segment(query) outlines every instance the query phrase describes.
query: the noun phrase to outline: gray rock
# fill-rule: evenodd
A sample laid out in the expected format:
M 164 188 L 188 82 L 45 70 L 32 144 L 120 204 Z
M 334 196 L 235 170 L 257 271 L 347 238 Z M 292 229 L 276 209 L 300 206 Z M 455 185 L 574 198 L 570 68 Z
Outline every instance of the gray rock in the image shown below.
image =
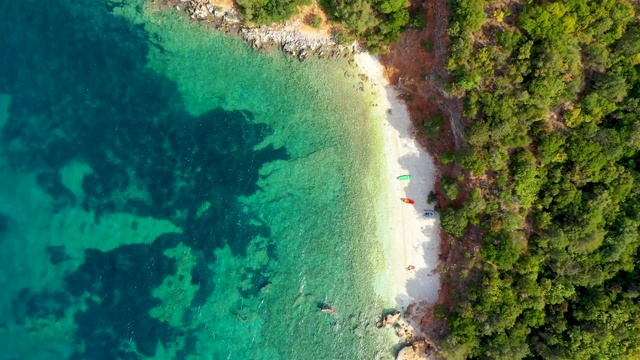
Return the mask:
M 217 6 L 211 5 L 207 1 L 199 0 L 179 0 L 185 4 L 184 10 L 191 18 L 201 21 L 205 20 L 215 28 L 230 34 L 237 34 L 255 50 L 263 51 L 280 50 L 303 61 L 312 56 L 327 58 L 347 57 L 359 50 L 354 46 L 343 46 L 338 44 L 332 39 L 309 37 L 296 30 L 285 30 L 280 27 L 272 28 L 266 26 L 256 27 L 250 27 L 242 23 L 242 18 L 235 9 L 227 11 Z

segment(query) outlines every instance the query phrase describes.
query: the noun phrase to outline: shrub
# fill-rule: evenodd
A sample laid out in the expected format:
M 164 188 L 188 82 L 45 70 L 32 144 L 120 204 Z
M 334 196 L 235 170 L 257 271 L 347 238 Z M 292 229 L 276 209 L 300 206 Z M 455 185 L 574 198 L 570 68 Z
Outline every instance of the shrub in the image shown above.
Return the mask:
M 459 193 L 458 185 L 454 178 L 444 177 L 441 182 L 440 185 L 444 195 L 449 199 L 454 201 L 457 197 Z
M 466 129 L 465 134 L 465 138 L 469 144 L 480 147 L 488 143 L 490 139 L 490 131 L 488 123 L 480 120 L 474 122 Z
M 439 155 L 439 159 L 441 163 L 446 165 L 447 164 L 452 163 L 455 159 L 455 154 L 452 152 L 449 151 L 445 151 Z
M 293 14 L 297 12 L 297 6 L 304 5 L 310 3 L 306 0 L 267 0 L 263 1 L 251 0 L 236 0 L 240 11 L 244 18 L 251 22 L 258 24 L 267 24 L 281 21 L 289 19 Z
M 421 30 L 425 28 L 427 24 L 427 21 L 426 16 L 423 11 L 419 10 L 416 13 L 411 16 L 408 26 L 414 29 Z
M 344 45 L 348 45 L 352 43 L 356 39 L 348 30 L 344 29 L 336 29 L 333 34 L 335 41 L 339 44 Z
M 428 204 L 432 204 L 436 199 L 436 194 L 432 191 L 430 191 L 429 195 L 428 193 L 427 202 Z
M 468 147 L 463 149 L 458 152 L 456 158 L 458 164 L 464 168 L 471 171 L 477 175 L 481 175 L 485 173 L 487 167 L 486 158 L 486 151 L 481 148 L 472 148 Z
M 451 207 L 446 207 L 441 213 L 441 225 L 444 230 L 448 233 L 456 237 L 460 237 L 464 235 L 468 224 L 468 220 L 465 215 L 462 211 L 457 211 Z
M 434 307 L 434 316 L 438 319 L 444 319 L 446 316 L 448 312 L 448 309 L 443 304 L 439 304 Z
M 423 49 L 427 52 L 429 52 L 433 51 L 433 43 L 430 42 L 425 40 L 422 40 L 420 44 Z
M 438 116 L 427 118 L 422 122 L 422 132 L 425 137 L 432 139 L 438 138 L 441 134 L 443 126 L 443 119 L 441 115 Z
M 309 25 L 314 28 L 318 28 L 322 25 L 323 19 L 322 21 L 322 17 L 317 14 L 313 13 L 315 14 L 312 14 L 309 20 Z

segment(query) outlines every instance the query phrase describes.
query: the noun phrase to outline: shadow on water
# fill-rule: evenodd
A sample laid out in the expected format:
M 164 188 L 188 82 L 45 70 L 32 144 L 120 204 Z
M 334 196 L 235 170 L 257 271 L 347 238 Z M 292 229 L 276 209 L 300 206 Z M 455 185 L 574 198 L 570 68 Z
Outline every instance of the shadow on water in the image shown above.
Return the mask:
M 195 307 L 204 303 L 213 290 L 213 276 L 210 265 L 216 261 L 213 249 L 229 246 L 235 256 L 243 256 L 250 241 L 258 235 L 269 237 L 269 229 L 244 212 L 236 197 L 249 195 L 257 190 L 258 171 L 265 162 L 289 158 L 286 149 L 269 147 L 253 150 L 269 133 L 269 128 L 251 123 L 252 113 L 215 109 L 197 117 L 190 116 L 182 105 L 182 97 L 175 84 L 146 68 L 149 36 L 144 30 L 113 14 L 104 2 L 52 0 L 45 5 L 34 1 L 1 1 L 0 6 L 0 61 L 0 92 L 12 94 L 8 123 L 1 129 L 2 155 L 10 158 L 13 169 L 36 174 L 37 183 L 53 200 L 58 210 L 78 206 L 93 214 L 97 223 L 108 213 L 125 213 L 168 220 L 183 229 L 183 234 L 164 234 L 150 244 L 125 245 L 105 252 L 90 248 L 85 251 L 85 262 L 65 279 L 65 292 L 50 293 L 26 288 L 14 302 L 16 322 L 23 321 L 26 316 L 57 315 L 73 300 L 88 294 L 86 310 L 75 313 L 76 342 L 84 346 L 71 357 L 75 359 L 136 359 L 139 355 L 154 356 L 158 342 L 166 345 L 181 337 L 186 349 L 195 346 L 195 339 L 181 328 L 175 328 L 148 315 L 159 300 L 152 296 L 152 290 L 176 270 L 175 260 L 164 255 L 165 250 L 183 242 L 196 256 L 197 262 L 192 271 L 192 283 L 199 286 L 191 305 Z M 77 198 L 62 182 L 59 171 L 73 161 L 86 163 L 93 171 L 82 179 L 83 199 Z M 67 260 L 64 248 L 47 249 L 53 264 Z M 254 279 L 254 292 L 269 283 L 268 274 L 260 273 Z M 7 226 L 4 217 L 0 217 L 0 232 Z

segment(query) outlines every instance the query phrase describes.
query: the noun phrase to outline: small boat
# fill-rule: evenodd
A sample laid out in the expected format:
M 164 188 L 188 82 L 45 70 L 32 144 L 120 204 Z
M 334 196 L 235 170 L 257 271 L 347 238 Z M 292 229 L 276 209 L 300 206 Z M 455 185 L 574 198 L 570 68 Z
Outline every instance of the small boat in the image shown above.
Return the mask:
M 401 201 L 408 204 L 414 204 L 415 202 L 414 200 L 407 198 L 401 198 Z
M 412 178 L 412 175 L 408 174 L 404 175 L 402 175 L 397 177 L 398 180 L 408 180 Z

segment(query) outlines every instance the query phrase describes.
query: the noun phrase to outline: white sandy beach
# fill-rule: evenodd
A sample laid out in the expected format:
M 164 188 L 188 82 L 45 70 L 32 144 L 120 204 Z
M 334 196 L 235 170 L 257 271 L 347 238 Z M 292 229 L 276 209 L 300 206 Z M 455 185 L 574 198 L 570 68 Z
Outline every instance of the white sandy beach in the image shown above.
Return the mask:
M 432 304 L 437 300 L 440 283 L 439 275 L 436 270 L 438 260 L 439 240 L 438 219 L 422 217 L 424 210 L 433 210 L 433 204 L 427 204 L 426 199 L 434 185 L 436 170 L 432 157 L 411 136 L 411 121 L 405 104 L 397 99 L 397 94 L 384 75 L 383 67 L 377 58 L 367 53 L 361 53 L 354 56 L 361 73 L 367 75 L 378 92 L 377 108 L 386 112 L 386 120 L 383 125 L 384 153 L 389 182 L 387 187 L 389 204 L 388 225 L 391 244 L 387 245 L 385 276 L 393 285 L 386 285 L 398 308 L 406 309 L 410 303 Z M 396 180 L 399 175 L 411 174 L 412 178 L 407 181 Z M 399 199 L 407 197 L 416 201 L 414 205 L 404 203 Z M 413 270 L 406 270 L 410 266 L 414 266 Z

